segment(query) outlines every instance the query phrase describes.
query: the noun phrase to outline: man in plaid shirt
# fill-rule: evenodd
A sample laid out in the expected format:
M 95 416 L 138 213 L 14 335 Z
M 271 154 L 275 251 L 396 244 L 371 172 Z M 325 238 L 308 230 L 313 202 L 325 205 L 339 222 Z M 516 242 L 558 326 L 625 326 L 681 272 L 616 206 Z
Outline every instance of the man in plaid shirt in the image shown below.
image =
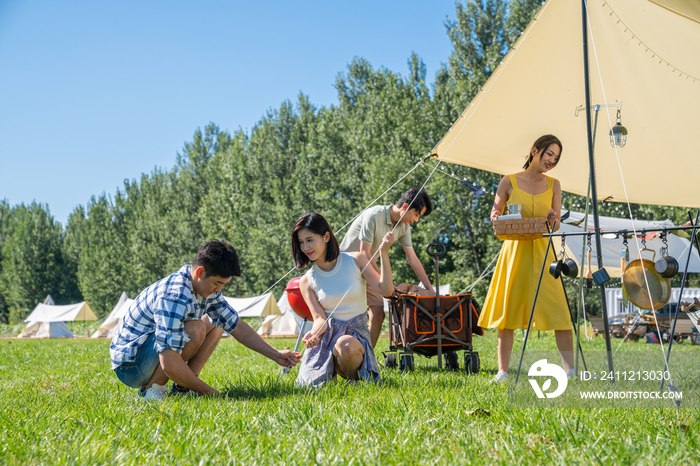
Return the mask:
M 220 241 L 210 241 L 199 248 L 193 264 L 184 266 L 178 271 L 146 288 L 135 300 L 124 317 L 122 327 L 114 337 L 110 346 L 112 366 L 118 378 L 128 386 L 140 389 L 138 393 L 146 399 L 164 399 L 167 380 L 173 380 L 173 392 L 191 390 L 203 395 L 219 396 L 218 391 L 200 380 L 198 376 L 225 331 L 249 348 L 266 356 L 282 366 L 294 366 L 299 362 L 300 353 L 287 350 L 278 350 L 268 344 L 245 322 L 239 321 L 238 314 L 227 302 L 220 291 L 234 276 L 241 276 L 236 252 L 230 244 Z

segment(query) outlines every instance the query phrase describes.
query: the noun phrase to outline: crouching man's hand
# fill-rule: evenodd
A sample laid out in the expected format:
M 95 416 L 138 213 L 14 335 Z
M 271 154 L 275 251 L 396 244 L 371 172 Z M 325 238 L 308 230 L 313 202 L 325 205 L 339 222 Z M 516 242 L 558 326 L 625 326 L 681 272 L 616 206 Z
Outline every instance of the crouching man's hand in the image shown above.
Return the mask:
M 221 394 L 215 389 L 211 387 L 208 388 L 210 389 L 206 392 L 201 394 L 206 397 L 216 398 L 220 398 L 221 396 Z
M 301 357 L 301 353 L 288 350 L 279 350 L 277 356 L 272 358 L 276 363 L 284 367 L 292 367 L 299 363 Z

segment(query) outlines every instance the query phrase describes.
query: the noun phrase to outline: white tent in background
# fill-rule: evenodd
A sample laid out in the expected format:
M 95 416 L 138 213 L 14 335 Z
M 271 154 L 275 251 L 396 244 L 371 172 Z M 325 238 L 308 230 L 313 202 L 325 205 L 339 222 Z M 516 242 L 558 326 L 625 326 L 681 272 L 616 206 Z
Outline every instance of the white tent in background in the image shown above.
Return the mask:
M 68 321 L 93 321 L 98 319 L 86 302 L 68 305 L 61 305 L 45 304 L 54 302 L 49 295 L 44 303 L 38 304 L 32 312 L 25 320 L 28 324 L 26 328 L 22 331 L 18 338 L 71 338 L 76 337 L 64 323 Z
M 603 265 L 611 277 L 621 277 L 621 255 L 623 248 L 623 238 L 609 238 L 605 237 L 605 231 L 626 230 L 632 233 L 632 221 L 628 219 L 600 216 L 600 225 L 604 236 L 601 238 Z M 688 273 L 700 273 L 700 255 L 695 247 L 690 247 L 690 241 L 670 233 L 667 235 L 668 253 L 678 261 L 682 273 L 690 252 L 692 252 L 688 269 Z M 579 267 L 579 274 L 587 272 L 581 265 L 582 242 L 586 240 L 581 236 L 567 236 L 565 241 L 567 256 L 575 260 Z M 559 232 L 576 233 L 584 232 L 583 225 L 584 214 L 572 211 L 568 219 L 563 221 Z M 647 228 L 672 227 L 673 223 L 669 220 L 659 221 L 647 221 L 635 220 L 634 224 L 637 230 Z M 628 244 L 630 261 L 637 259 L 639 254 L 637 243 L 641 246 L 641 239 L 628 238 Z M 656 252 L 656 259 L 660 258 L 660 251 L 663 244 L 661 238 L 657 237 L 647 240 L 646 247 Z M 597 251 L 595 241 L 591 241 L 593 270 L 597 270 Z M 561 238 L 553 238 L 553 245 L 557 255 L 561 250 Z M 589 214 L 588 225 L 589 232 L 593 230 L 593 218 Z M 641 257 L 652 260 L 652 253 L 645 253 Z M 552 255 L 550 260 L 554 260 Z
M 65 322 L 30 322 L 22 331 L 18 337 L 19 338 L 74 338 L 75 336 L 68 327 Z
M 258 330 L 258 334 L 264 337 L 297 337 L 300 331 L 307 332 L 311 330 L 312 322 L 308 321 L 304 329 L 302 330 L 303 319 L 296 315 L 289 304 L 287 298 L 287 292 L 285 291 L 280 299 L 277 303 L 278 309 L 281 311 L 281 315 L 271 315 L 266 318 Z
M 99 328 L 92 336 L 92 338 L 111 338 L 118 332 L 121 327 L 123 317 L 134 300 L 128 298 L 126 292 L 123 292 L 120 297 L 118 302 Z
M 272 293 L 267 293 L 263 295 L 246 298 L 237 298 L 225 297 L 226 301 L 237 311 L 239 317 L 262 317 L 273 316 L 282 314 Z
M 66 305 L 58 305 L 38 304 L 32 312 L 24 321 L 29 323 L 34 322 L 55 322 L 78 321 L 93 321 L 98 319 L 85 301 L 76 304 Z

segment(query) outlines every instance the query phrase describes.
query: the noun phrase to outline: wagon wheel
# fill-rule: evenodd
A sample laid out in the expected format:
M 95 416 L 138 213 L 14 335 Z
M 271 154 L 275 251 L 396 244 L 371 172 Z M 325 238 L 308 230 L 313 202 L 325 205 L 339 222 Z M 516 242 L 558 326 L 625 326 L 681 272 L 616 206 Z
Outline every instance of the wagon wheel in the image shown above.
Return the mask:
M 446 369 L 454 371 L 459 370 L 459 361 L 458 356 L 456 352 L 451 352 L 446 354 Z
M 465 352 L 464 357 L 465 371 L 470 374 L 478 374 L 480 369 L 480 361 L 478 353 L 469 353 Z
M 409 354 L 403 354 L 400 358 L 400 363 L 399 367 L 401 371 L 414 371 L 415 367 L 414 366 L 414 360 L 413 355 Z
M 389 354 L 385 354 L 385 367 L 388 368 L 393 369 L 397 368 L 398 364 L 397 363 L 396 353 L 387 353 Z

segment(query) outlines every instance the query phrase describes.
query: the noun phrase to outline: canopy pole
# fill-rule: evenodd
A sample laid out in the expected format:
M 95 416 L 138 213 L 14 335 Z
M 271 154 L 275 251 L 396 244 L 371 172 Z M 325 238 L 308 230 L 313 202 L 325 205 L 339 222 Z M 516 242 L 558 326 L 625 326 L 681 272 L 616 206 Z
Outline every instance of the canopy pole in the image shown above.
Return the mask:
M 577 327 L 577 333 L 576 337 L 577 341 L 576 346 L 575 373 L 578 374 L 579 353 L 580 343 L 580 332 L 579 323 L 585 311 L 583 308 L 583 275 L 586 245 L 585 241 L 582 241 L 581 266 L 581 274 L 579 282 L 579 286 L 577 304 L 576 320 L 575 324 Z M 587 231 L 588 225 L 588 218 L 590 203 L 591 182 L 589 177 L 589 181 L 587 190 L 584 223 L 584 231 Z M 597 130 L 598 115 L 600 109 L 600 105 L 594 106 L 595 118 L 593 132 L 593 147 L 595 150 L 595 141 Z M 586 324 L 586 319 L 584 315 L 584 330 L 587 336 Z
M 584 74 L 587 138 L 589 160 L 591 192 L 594 221 L 596 245 L 596 253 L 598 264 L 598 270 L 603 269 L 602 250 L 599 216 L 597 202 L 598 197 L 596 184 L 592 134 L 589 73 L 587 35 L 588 37 L 587 24 L 587 13 L 586 0 L 582 0 L 582 22 L 583 44 Z M 610 338 L 607 307 L 605 291 L 605 284 L 600 284 L 601 296 L 601 303 L 605 336 L 608 367 L 611 376 L 610 380 L 614 383 L 614 372 L 612 356 L 612 351 Z

